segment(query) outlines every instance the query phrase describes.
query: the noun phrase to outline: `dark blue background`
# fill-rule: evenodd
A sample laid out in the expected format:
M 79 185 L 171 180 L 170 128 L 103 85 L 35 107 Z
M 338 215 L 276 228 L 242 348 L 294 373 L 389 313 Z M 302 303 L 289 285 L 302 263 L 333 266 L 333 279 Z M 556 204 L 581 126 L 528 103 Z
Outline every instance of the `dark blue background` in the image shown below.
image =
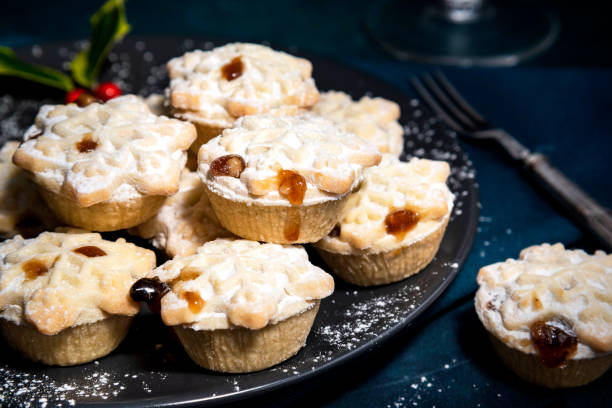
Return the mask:
M 479 232 L 469 257 L 455 282 L 415 325 L 378 349 L 350 364 L 314 380 L 255 399 L 253 405 L 298 405 L 338 407 L 369 406 L 391 407 L 418 406 L 605 406 L 612 380 L 611 372 L 592 384 L 575 390 L 551 391 L 528 385 L 506 371 L 494 354 L 473 310 L 472 302 L 477 271 L 481 266 L 516 256 L 523 247 L 544 242 L 561 242 L 569 247 L 593 250 L 598 246 L 570 222 L 556 205 L 514 167 L 493 151 L 461 142 L 477 170 L 482 206 Z M 563 21 L 559 41 L 548 52 L 520 67 L 491 69 L 443 69 L 460 91 L 486 118 L 504 128 L 532 149 L 547 154 L 552 162 L 607 208 L 612 207 L 612 186 L 610 156 L 612 149 L 612 79 L 608 15 L 594 8 L 595 2 L 583 2 L 581 8 L 572 8 L 572 2 L 541 2 L 554 6 Z M 133 1 L 128 1 L 128 18 L 135 34 L 202 36 L 206 34 L 244 41 L 266 41 L 328 56 L 384 79 L 407 92 L 409 77 L 433 67 L 392 61 L 369 41 L 361 24 L 372 3 L 360 1 L 212 1 Z M 86 38 L 89 34 L 87 18 L 102 2 L 36 1 L 3 3 L 0 18 L 0 45 L 16 47 L 54 41 Z

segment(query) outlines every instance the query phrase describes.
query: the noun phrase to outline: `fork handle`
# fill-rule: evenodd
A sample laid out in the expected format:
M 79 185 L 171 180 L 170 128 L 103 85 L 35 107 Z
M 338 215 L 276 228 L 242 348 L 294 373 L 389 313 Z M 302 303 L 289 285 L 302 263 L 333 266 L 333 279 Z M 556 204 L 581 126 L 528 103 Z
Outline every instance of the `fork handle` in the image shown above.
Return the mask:
M 588 230 L 592 232 L 605 247 L 607 251 L 612 251 L 612 217 L 609 211 L 600 205 L 556 168 L 550 164 L 547 158 L 543 154 L 535 153 L 526 156 L 523 160 L 527 168 L 543 186 L 554 193 L 556 197 L 572 211 Z

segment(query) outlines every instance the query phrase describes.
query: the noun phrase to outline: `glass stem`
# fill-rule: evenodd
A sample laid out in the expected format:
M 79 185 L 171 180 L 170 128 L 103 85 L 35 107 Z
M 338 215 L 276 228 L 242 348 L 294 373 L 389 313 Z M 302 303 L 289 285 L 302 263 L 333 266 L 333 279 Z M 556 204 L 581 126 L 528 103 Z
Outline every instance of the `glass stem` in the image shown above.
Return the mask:
M 469 23 L 480 19 L 488 2 L 487 0 L 437 0 L 443 17 L 454 23 Z

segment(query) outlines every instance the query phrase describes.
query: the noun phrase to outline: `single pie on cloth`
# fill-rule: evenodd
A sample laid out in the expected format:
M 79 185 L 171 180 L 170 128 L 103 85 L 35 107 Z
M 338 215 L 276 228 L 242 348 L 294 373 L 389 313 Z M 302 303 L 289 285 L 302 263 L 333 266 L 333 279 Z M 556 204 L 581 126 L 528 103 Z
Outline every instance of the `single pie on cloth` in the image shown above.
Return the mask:
M 141 225 L 131 228 L 128 232 L 150 240 L 156 248 L 165 250 L 169 257 L 192 255 L 203 244 L 218 238 L 234 236 L 221 226 L 211 206 L 203 185 L 197 173 L 184 169 L 181 175 L 179 191 L 174 195 L 169 197 L 156 215 Z
M 145 102 L 137 96 L 128 95 L 112 99 L 104 104 L 93 103 L 85 107 L 79 107 L 75 104 L 63 105 L 46 105 L 41 108 L 33 125 L 26 132 L 23 143 L 13 156 L 13 162 L 31 173 L 49 207 L 67 224 L 98 231 L 110 231 L 138 225 L 153 216 L 162 205 L 166 197 L 178 191 L 180 174 L 185 165 L 186 151 L 196 137 L 195 130 L 191 124 L 151 113 Z
M 243 240 L 218 239 L 207 243 L 200 247 L 195 255 L 175 258 L 158 267 L 146 278 L 139 280 L 132 288 L 132 297 L 137 300 L 146 300 L 157 305 L 164 323 L 172 327 L 189 355 L 198 365 L 211 370 L 225 372 L 249 372 L 261 370 L 279 363 L 291 357 L 304 345 L 319 306 L 320 299 L 328 296 L 333 292 L 334 282 L 331 276 L 309 262 L 305 249 L 298 246 L 287 246 Z M 158 297 L 150 298 L 151 288 L 156 289 Z
M 377 285 L 398 281 L 419 272 L 432 260 L 438 249 L 451 213 L 454 197 L 445 184 L 450 171 L 447 162 L 413 158 L 410 162 L 402 162 L 390 155 L 385 155 L 380 165 L 365 170 L 363 183 L 359 191 L 351 197 L 337 226 L 315 245 L 322 257 L 335 273 L 348 282 L 362 286 Z
M 132 318 L 139 310 L 139 304 L 130 298 L 129 293 L 132 284 L 155 268 L 155 256 L 152 251 L 138 247 L 120 238 L 115 242 L 103 240 L 98 233 L 90 233 L 79 230 L 70 230 L 66 233 L 58 232 L 45 232 L 34 238 L 25 240 L 20 236 L 0 243 L 0 327 L 8 343 L 30 359 L 50 365 L 74 365 L 84 363 L 106 355 L 116 348 L 126 335 Z
M 343 207 L 351 193 L 356 190 L 361 180 L 362 169 L 378 164 L 382 157 L 375 146 L 351 134 L 343 132 L 330 121 L 319 116 L 309 115 L 281 116 L 261 115 L 247 116 L 238 120 L 235 126 L 202 146 L 198 156 L 199 174 L 203 181 L 213 208 L 222 225 L 237 236 L 252 240 L 279 243 L 304 243 L 317 241 L 329 232 L 339 219 Z
M 269 113 L 292 115 L 315 104 L 318 98 L 318 91 L 311 76 L 312 66 L 309 61 L 261 45 L 244 43 L 232 43 L 209 51 L 195 50 L 168 61 L 167 70 L 170 78 L 169 95 L 170 104 L 176 117 L 193 123 L 198 131 L 198 139 L 191 148 L 197 153 L 201 145 L 221 133 L 223 129 L 231 127 L 237 118 L 247 115 Z
M 491 338 L 494 348 L 506 365 L 521 377 L 536 384 L 552 388 L 573 387 L 585 384 L 599 377 L 612 365 L 612 256 L 598 250 L 591 256 L 581 250 L 567 250 L 559 243 L 554 245 L 544 244 L 523 249 L 518 260 L 511 259 L 480 268 L 477 279 L 479 286 L 475 299 L 476 312 Z
M 321 92 L 318 103 L 312 108 L 312 112 L 332 120 L 345 131 L 356 134 L 360 138 L 367 140 L 376 145 L 381 153 L 387 153 L 399 157 L 403 149 L 403 130 L 398 121 L 400 117 L 400 108 L 398 104 L 380 97 L 373 97 L 364 96 L 358 101 L 353 101 L 350 95 L 337 91 Z
M 12 164 L 12 157 L 20 143 L 15 141 L 8 141 L 0 150 L 0 238 L 9 238 L 18 234 L 28 237 L 36 236 L 41 232 L 55 228 L 59 223 L 47 207 L 38 192 L 36 186 L 30 181 L 26 172 Z

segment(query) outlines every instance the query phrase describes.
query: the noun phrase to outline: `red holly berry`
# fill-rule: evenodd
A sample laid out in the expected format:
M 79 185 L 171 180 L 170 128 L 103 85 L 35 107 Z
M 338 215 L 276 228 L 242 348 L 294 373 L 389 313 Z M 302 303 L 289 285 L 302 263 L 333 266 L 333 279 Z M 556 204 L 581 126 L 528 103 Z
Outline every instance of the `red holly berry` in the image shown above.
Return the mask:
M 66 104 L 72 103 L 76 101 L 79 96 L 85 92 L 87 92 L 85 89 L 81 88 L 76 88 L 66 93 L 66 99 L 65 97 Z
M 121 89 L 115 84 L 111 82 L 102 83 L 96 88 L 94 93 L 97 98 L 103 101 L 107 101 L 113 98 L 117 97 L 121 95 Z

